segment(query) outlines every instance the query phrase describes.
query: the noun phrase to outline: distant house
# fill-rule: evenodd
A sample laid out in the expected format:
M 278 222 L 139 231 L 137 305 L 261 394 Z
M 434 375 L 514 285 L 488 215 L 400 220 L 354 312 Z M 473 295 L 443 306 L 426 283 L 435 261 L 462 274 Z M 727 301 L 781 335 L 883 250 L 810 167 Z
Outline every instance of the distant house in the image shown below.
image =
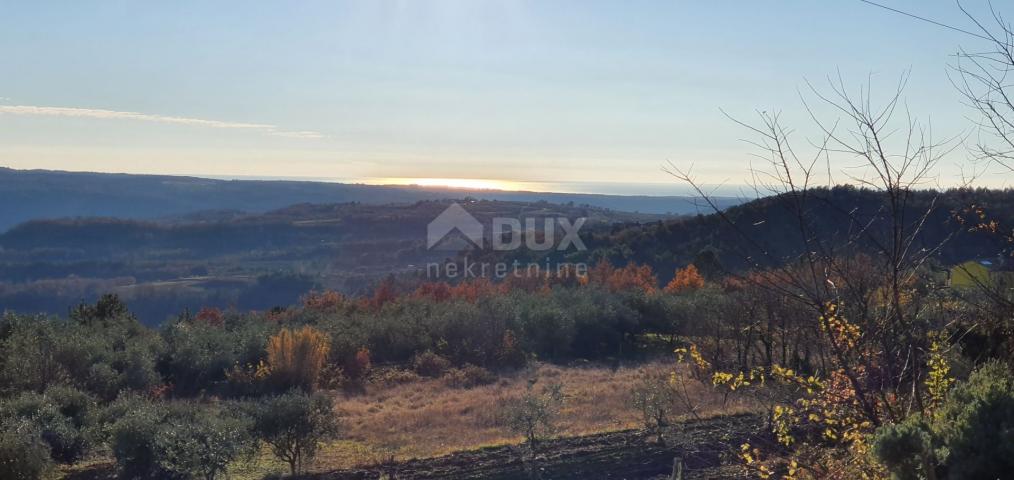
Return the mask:
M 1014 285 L 1014 262 L 1000 257 L 993 259 L 970 260 L 954 266 L 949 269 L 949 285 L 956 288 L 968 288 L 980 286 L 995 288 L 999 287 L 1008 288 Z

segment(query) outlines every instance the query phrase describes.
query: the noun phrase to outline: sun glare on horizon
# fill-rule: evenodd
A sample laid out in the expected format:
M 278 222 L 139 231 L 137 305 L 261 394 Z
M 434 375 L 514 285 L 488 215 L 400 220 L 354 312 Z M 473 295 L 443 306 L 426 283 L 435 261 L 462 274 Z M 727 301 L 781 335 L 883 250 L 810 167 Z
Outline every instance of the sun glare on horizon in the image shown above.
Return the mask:
M 382 178 L 366 180 L 364 183 L 379 185 L 415 185 L 425 187 L 440 187 L 466 189 L 481 190 L 522 190 L 526 188 L 522 182 L 517 182 L 505 180 L 462 178 L 405 178 L 395 177 L 393 178 Z

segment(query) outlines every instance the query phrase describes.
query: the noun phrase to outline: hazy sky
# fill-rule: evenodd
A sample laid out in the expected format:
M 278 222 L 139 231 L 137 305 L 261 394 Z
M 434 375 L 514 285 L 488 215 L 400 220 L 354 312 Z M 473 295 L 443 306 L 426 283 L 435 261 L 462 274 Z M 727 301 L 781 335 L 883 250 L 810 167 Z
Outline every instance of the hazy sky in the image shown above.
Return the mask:
M 749 120 L 756 110 L 782 111 L 785 122 L 795 127 L 800 151 L 813 132 L 797 95 L 806 78 L 819 85 L 838 69 L 856 88 L 872 74 L 874 92 L 889 93 L 904 70 L 912 69 L 906 97 L 913 115 L 931 120 L 936 138 L 969 132 L 968 113 L 945 73 L 958 46 L 974 49 L 982 41 L 850 0 L 610 1 L 509 0 L 258 2 L 205 2 L 5 2 L 0 8 L 0 164 L 8 167 L 149 173 L 342 179 L 387 178 L 472 178 L 532 182 L 591 182 L 608 191 L 610 182 L 657 184 L 668 180 L 660 169 L 667 161 L 690 166 L 707 182 L 744 182 L 752 147 L 740 141 L 748 133 L 723 116 L 719 109 Z M 950 0 L 881 0 L 886 4 L 966 28 L 969 24 Z M 939 183 L 952 184 L 968 159 L 961 148 L 944 162 Z M 993 185 L 1007 184 L 1004 176 L 986 175 Z

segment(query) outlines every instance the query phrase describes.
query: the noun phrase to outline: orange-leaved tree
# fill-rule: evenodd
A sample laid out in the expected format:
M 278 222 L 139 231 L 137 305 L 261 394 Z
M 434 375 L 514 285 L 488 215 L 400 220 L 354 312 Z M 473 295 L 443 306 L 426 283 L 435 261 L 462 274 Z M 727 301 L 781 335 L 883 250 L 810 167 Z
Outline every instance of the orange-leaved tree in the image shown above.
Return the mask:
M 331 290 L 326 290 L 321 292 L 312 291 L 302 297 L 302 303 L 304 308 L 308 310 L 325 311 L 335 310 L 345 304 L 346 300 L 345 296 L 339 292 Z
M 300 388 L 307 391 L 314 391 L 319 384 L 321 373 L 325 366 L 330 348 L 330 339 L 326 334 L 310 326 L 306 326 L 298 330 L 283 329 L 269 339 L 267 349 L 268 359 L 267 366 L 272 382 L 281 388 Z
M 649 265 L 638 265 L 632 262 L 622 268 L 616 268 L 606 260 L 603 259 L 588 272 L 588 282 L 602 284 L 611 291 L 616 292 L 628 290 L 641 290 L 649 293 L 657 290 L 657 280 L 652 269 Z
M 665 293 L 676 293 L 698 289 L 704 287 L 704 278 L 700 274 L 696 266 L 692 264 L 684 268 L 676 270 L 674 278 L 668 283 L 664 289 Z

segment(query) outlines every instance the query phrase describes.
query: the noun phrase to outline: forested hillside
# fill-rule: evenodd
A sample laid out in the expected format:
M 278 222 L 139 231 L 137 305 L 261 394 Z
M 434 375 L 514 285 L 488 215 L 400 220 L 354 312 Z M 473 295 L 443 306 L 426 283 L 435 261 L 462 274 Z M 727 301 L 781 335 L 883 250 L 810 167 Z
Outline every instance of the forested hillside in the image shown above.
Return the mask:
M 68 305 L 111 291 L 119 292 L 146 322 L 156 323 L 185 309 L 211 305 L 222 308 L 263 309 L 289 304 L 311 288 L 328 288 L 350 293 L 364 293 L 387 274 L 412 275 L 426 263 L 456 258 L 456 252 L 426 249 L 425 228 L 451 201 L 425 201 L 406 205 L 332 204 L 301 204 L 261 214 L 222 211 L 182 216 L 156 222 L 105 218 L 42 220 L 21 224 L 0 236 L 0 300 L 6 308 L 22 311 L 64 312 Z M 802 238 L 819 239 L 810 246 L 844 255 L 875 254 L 890 232 L 882 197 L 876 192 L 849 187 L 809 190 L 806 200 L 807 237 L 801 235 L 790 195 L 767 197 L 717 213 L 678 218 L 619 212 L 594 207 L 520 202 L 464 201 L 466 209 L 487 225 L 493 217 L 538 218 L 589 218 L 581 236 L 589 250 L 546 253 L 524 249 L 512 252 L 467 252 L 472 259 L 583 263 L 592 265 L 604 259 L 617 266 L 632 262 L 651 266 L 664 284 L 676 269 L 694 262 L 707 277 L 794 262 L 807 250 Z M 993 258 L 1003 250 L 1002 237 L 969 230 L 982 221 L 1008 225 L 1014 220 L 1014 190 L 953 190 L 944 192 L 914 191 L 904 207 L 909 226 L 921 225 L 911 248 L 929 250 L 931 264 L 941 269 L 971 259 Z M 854 238 L 859 230 L 868 233 Z
M 190 215 L 156 222 L 109 218 L 40 220 L 24 223 L 0 235 L 0 307 L 25 312 L 61 312 L 81 300 L 92 301 L 105 292 L 118 292 L 144 321 L 154 325 L 188 308 L 197 309 L 203 306 L 259 310 L 288 305 L 312 288 L 326 288 L 361 294 L 386 275 L 413 273 L 425 262 L 438 262 L 457 255 L 455 250 L 427 250 L 426 226 L 453 202 L 449 201 L 423 201 L 405 205 L 337 204 L 300 204 L 262 214 L 223 212 Z M 588 231 L 617 224 L 643 224 L 670 217 L 659 215 L 626 213 L 586 206 L 462 199 L 469 213 L 488 226 L 493 217 L 538 219 L 537 226 L 546 218 L 586 218 Z
M 771 268 L 793 262 L 806 252 L 805 237 L 813 242 L 808 246 L 847 256 L 862 253 L 875 253 L 886 246 L 892 223 L 882 193 L 851 187 L 837 187 L 832 189 L 814 189 L 805 193 L 805 198 L 791 194 L 768 197 L 730 208 L 719 214 L 702 215 L 623 228 L 615 227 L 608 232 L 597 232 L 586 241 L 590 251 L 574 255 L 591 259 L 604 258 L 615 264 L 631 262 L 651 265 L 666 281 L 674 266 L 683 266 L 697 260 L 701 268 L 737 272 L 753 268 Z M 973 231 L 981 223 L 994 222 L 993 230 L 1014 224 L 1014 190 L 978 190 L 914 191 L 907 197 L 902 220 L 908 231 L 917 232 L 911 247 L 915 252 L 924 249 L 932 252 L 931 259 L 939 265 L 948 266 L 972 259 L 994 258 L 1003 250 L 1005 237 Z M 801 229 L 796 211 L 797 202 L 805 203 L 805 234 Z

